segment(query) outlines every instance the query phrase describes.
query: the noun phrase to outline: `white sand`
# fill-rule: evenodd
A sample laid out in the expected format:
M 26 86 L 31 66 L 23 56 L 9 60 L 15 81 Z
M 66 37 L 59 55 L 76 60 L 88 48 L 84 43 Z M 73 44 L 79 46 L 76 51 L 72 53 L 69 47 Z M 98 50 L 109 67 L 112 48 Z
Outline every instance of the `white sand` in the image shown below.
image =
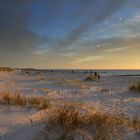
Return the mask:
M 15 71 L 13 72 L 0 72 L 0 93 L 8 91 L 13 93 L 18 91 L 22 94 L 27 95 L 43 95 L 53 99 L 61 99 L 71 101 L 77 101 L 92 105 L 97 108 L 107 110 L 105 111 L 115 110 L 116 105 L 120 113 L 124 113 L 129 116 L 133 114 L 134 115 L 140 116 L 140 95 L 136 93 L 128 91 L 128 87 L 134 82 L 140 80 L 140 77 L 134 76 L 125 77 L 121 76 L 102 76 L 100 81 L 96 82 L 79 82 L 87 76 L 84 74 L 79 74 L 57 73 L 43 73 L 31 72 L 28 74 L 24 72 L 19 73 Z M 35 138 L 41 130 L 41 126 L 38 122 L 40 118 L 40 114 L 35 110 L 16 107 L 9 107 L 0 105 L 0 140 L 31 140 Z M 132 136 L 131 140 L 137 140 L 139 137 L 139 133 L 138 136 L 134 135 L 134 136 L 131 135 L 128 139 Z M 32 126 L 30 119 L 26 116 L 29 116 L 35 122 Z
M 28 107 L 28 109 L 20 107 L 16 107 L 0 105 L 0 140 L 30 140 L 37 136 L 37 135 L 42 129 L 41 122 L 40 122 L 43 116 L 43 113 L 41 112 L 37 112 L 36 110 L 30 109 Z

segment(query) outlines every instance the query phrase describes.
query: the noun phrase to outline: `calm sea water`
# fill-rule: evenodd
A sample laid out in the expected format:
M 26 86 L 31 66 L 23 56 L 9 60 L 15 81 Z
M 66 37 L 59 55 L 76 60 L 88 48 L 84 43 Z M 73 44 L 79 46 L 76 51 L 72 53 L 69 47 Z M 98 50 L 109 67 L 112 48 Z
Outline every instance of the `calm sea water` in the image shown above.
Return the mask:
M 128 76 L 126 75 L 130 76 L 128 75 L 132 76 L 130 75 L 134 76 L 132 75 L 136 76 L 140 76 L 140 70 L 93 70 L 95 69 L 91 70 L 87 70 L 83 69 L 85 70 L 81 69 L 77 70 L 76 68 L 76 70 L 70 69 L 60 69 L 62 70 L 58 69 L 60 70 L 56 69 L 55 70 L 53 69 L 48 69 L 50 70 L 46 70 L 44 71 L 51 72 L 59 72 L 70 73 L 74 72 L 72 73 L 80 73 L 78 74 L 83 73 L 91 73 L 98 72 L 102 75 L 123 75 L 126 76 L 124 75 Z
M 96 70 L 99 72 L 103 74 L 104 75 L 136 75 L 140 76 L 140 70 Z

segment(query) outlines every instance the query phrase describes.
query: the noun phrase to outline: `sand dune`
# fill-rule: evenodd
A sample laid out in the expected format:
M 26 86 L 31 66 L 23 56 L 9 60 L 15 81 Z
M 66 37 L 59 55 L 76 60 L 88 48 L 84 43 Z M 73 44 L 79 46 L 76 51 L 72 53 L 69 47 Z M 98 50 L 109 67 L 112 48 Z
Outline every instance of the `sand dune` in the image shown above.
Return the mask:
M 111 75 L 101 76 L 101 81 L 86 82 L 82 80 L 88 75 L 84 74 L 58 73 L 51 73 L 31 71 L 28 73 L 25 71 L 20 72 L 16 71 L 10 72 L 0 72 L 0 94 L 4 92 L 17 93 L 17 92 L 26 96 L 44 96 L 50 99 L 53 104 L 57 104 L 61 101 L 80 102 L 94 107 L 99 110 L 104 110 L 110 112 L 112 112 L 117 105 L 120 114 L 122 113 L 128 116 L 132 115 L 136 115 L 140 118 L 140 94 L 135 93 L 131 91 L 127 88 L 134 82 L 140 80 L 140 76 L 109 76 Z M 32 140 L 36 138 L 42 129 L 42 126 L 40 122 L 43 114 L 34 109 L 20 107 L 0 105 L 0 140 Z M 134 139 L 137 140 L 139 136 L 134 135 L 133 137 L 131 134 L 130 139 L 136 138 Z

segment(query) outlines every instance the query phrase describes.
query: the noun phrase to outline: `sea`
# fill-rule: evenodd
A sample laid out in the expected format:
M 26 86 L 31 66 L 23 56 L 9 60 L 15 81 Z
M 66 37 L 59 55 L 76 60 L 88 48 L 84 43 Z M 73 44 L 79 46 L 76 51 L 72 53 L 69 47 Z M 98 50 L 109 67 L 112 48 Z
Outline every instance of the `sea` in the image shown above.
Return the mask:
M 110 69 L 45 69 L 42 71 L 47 72 L 51 72 L 66 73 L 71 73 L 75 74 L 73 73 L 79 74 L 77 73 L 82 74 L 80 73 L 92 74 L 96 72 L 100 73 L 102 75 L 107 75 L 111 76 L 109 75 L 125 76 L 140 76 L 140 69 L 130 70 L 126 69 L 128 70 L 112 69 L 114 70 Z

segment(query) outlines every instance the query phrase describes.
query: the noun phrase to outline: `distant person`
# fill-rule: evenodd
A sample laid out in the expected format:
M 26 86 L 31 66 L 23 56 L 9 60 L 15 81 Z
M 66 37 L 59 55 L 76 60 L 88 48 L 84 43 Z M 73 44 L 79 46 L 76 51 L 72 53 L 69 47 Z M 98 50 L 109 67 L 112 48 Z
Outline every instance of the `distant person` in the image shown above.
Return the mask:
M 98 74 L 98 80 L 100 80 L 100 74 Z
M 96 71 L 94 74 L 95 79 L 96 77 L 96 80 L 98 75 Z
M 74 73 L 73 69 L 72 71 L 72 75 Z

